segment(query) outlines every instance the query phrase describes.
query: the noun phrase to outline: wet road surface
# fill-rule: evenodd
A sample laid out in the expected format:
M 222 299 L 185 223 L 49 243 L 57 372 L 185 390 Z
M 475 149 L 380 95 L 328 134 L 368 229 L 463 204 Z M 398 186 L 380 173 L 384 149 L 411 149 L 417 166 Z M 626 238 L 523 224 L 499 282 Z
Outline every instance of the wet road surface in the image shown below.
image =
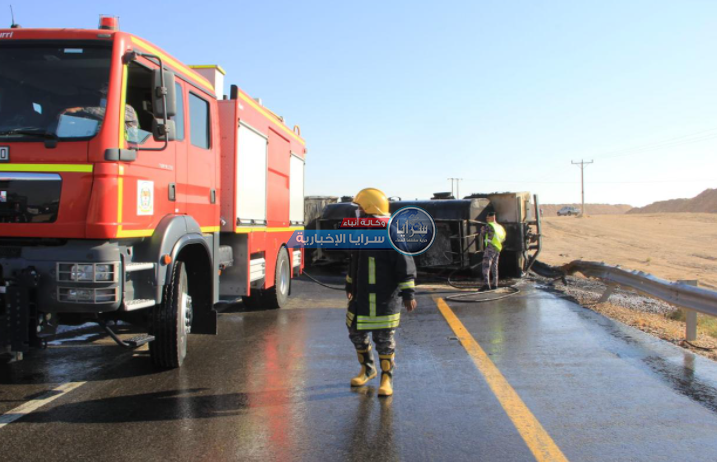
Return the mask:
M 55 399 L 0 428 L 0 457 L 4 460 L 378 460 L 483 460 L 515 461 L 564 459 L 576 461 L 649 460 L 717 460 L 717 364 L 596 314 L 525 281 L 518 296 L 495 302 L 479 304 L 447 303 L 448 315 L 439 311 L 435 298 L 442 296 L 420 288 L 418 311 L 403 316 L 398 341 L 395 395 L 390 398 L 377 398 L 378 381 L 357 390 L 347 384 L 359 368 L 344 325 L 344 295 L 302 280 L 293 282 L 291 307 L 274 311 L 243 311 L 241 305 L 230 306 L 220 317 L 220 336 L 190 336 L 189 355 L 181 370 L 157 371 L 151 367 L 147 352 L 119 350 L 103 335 L 84 330 L 78 339 L 60 341 L 18 363 L 0 366 L 0 415 L 49 396 Z M 446 319 L 451 312 L 466 332 L 463 338 Z M 67 392 L 47 393 L 68 382 L 77 387 Z M 546 439 L 532 440 L 538 426 Z M 541 451 L 552 444 L 558 452 Z

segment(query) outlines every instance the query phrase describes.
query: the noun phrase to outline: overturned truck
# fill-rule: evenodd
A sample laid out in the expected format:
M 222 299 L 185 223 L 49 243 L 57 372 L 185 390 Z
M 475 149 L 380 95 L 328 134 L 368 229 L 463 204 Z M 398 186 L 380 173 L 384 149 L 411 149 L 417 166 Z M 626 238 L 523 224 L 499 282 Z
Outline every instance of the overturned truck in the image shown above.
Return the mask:
M 495 212 L 499 223 L 505 227 L 507 235 L 501 255 L 500 268 L 501 277 L 520 277 L 529 270 L 541 249 L 540 220 L 537 195 L 532 202 L 529 192 L 507 193 L 473 194 L 462 199 L 455 199 L 449 195 L 437 193 L 431 200 L 400 201 L 390 201 L 391 214 L 407 206 L 421 207 L 432 216 L 436 225 L 436 238 L 428 251 L 414 258 L 420 271 L 450 270 L 471 270 L 476 273 L 480 272 L 484 243 L 479 239 L 481 228 L 485 226 L 488 213 Z M 356 206 L 347 197 L 341 202 L 327 205 L 317 223 L 317 229 L 338 229 L 343 218 L 355 216 Z M 312 264 L 342 263 L 349 256 L 347 251 L 318 249 L 313 255 Z

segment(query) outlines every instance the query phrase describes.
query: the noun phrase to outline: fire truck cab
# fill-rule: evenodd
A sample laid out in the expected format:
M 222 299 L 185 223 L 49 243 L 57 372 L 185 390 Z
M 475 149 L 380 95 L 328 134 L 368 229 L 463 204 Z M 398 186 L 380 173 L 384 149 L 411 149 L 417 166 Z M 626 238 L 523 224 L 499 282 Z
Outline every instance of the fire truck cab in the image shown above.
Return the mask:
M 224 72 L 219 66 L 188 66 L 140 37 L 117 30 L 115 22 L 103 20 L 101 29 L 0 29 L 0 350 L 18 359 L 32 346 L 41 346 L 61 323 L 98 322 L 121 345 L 132 348 L 149 342 L 152 361 L 159 367 L 180 367 L 187 353 L 187 334 L 217 334 L 217 314 L 213 307 L 220 297 L 241 298 L 251 306 L 280 307 L 287 301 L 292 278 L 303 270 L 303 251 L 285 246 L 295 230 L 303 229 L 303 184 L 306 147 L 297 127 L 289 129 L 279 117 L 233 85 L 230 98 L 222 99 Z M 120 321 L 146 327 L 147 335 L 124 341 L 112 329 Z

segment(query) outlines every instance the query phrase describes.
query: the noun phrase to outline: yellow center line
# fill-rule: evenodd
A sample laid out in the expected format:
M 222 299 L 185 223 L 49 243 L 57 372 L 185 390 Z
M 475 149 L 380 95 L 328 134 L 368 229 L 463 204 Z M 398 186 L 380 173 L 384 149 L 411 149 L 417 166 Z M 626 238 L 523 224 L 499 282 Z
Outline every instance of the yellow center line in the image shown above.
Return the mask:
M 485 352 L 442 298 L 434 297 L 437 307 L 463 346 L 497 398 L 506 413 L 538 462 L 557 461 L 568 461 L 565 456 L 509 383 Z
M 79 387 L 87 382 L 69 382 L 61 384 L 52 390 L 13 409 L 0 416 L 0 429 L 13 422 L 31 413 Z

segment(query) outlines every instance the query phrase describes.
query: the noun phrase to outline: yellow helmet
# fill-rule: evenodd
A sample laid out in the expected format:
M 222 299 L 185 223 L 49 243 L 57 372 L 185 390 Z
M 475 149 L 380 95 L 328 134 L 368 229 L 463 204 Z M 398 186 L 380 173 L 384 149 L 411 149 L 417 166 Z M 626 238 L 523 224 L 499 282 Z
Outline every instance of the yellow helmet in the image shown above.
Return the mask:
M 385 193 L 375 188 L 365 188 L 356 195 L 353 202 L 359 205 L 367 215 L 378 215 L 382 216 L 389 215 L 389 203 L 388 198 Z

